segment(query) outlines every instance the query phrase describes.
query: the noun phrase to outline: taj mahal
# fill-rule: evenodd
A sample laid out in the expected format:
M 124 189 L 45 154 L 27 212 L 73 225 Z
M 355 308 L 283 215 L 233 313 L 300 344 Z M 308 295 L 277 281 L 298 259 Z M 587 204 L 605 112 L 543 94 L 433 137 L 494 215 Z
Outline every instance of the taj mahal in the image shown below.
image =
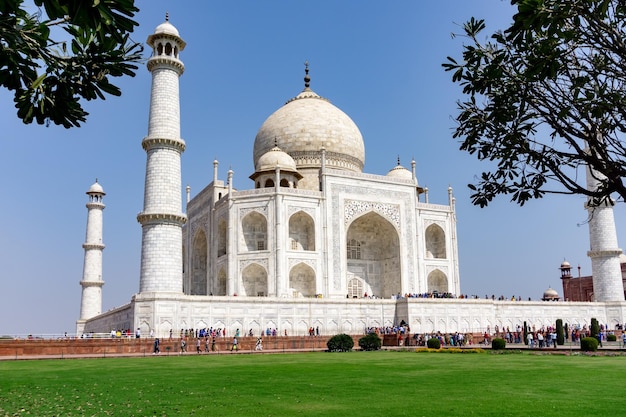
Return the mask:
M 366 150 L 362 134 L 350 117 L 312 89 L 309 68 L 305 66 L 304 87 L 262 123 L 251 147 L 254 171 L 249 173 L 250 189 L 234 190 L 232 170 L 220 178 L 218 161 L 213 162 L 213 180 L 194 196 L 181 182 L 181 157 L 187 144 L 180 136 L 179 80 L 185 70 L 182 58 L 186 43 L 168 18 L 146 39 L 152 53 L 146 64 L 152 76 L 147 135 L 140 142 L 146 154 L 144 205 L 137 217 L 142 233 L 139 285 L 127 304 L 102 313 L 102 274 L 104 189 L 98 181 L 88 189 L 87 221 L 80 315 L 76 326 L 77 335 L 91 332 L 106 333 L 113 329 L 136 329 L 162 337 L 180 329 L 224 328 L 232 335 L 236 329 L 259 331 L 270 328 L 293 335 L 305 335 L 312 326 L 325 335 L 340 333 L 359 334 L 366 328 L 407 324 L 413 332 L 480 332 L 497 326 L 514 328 L 526 321 L 534 326 L 551 325 L 559 318 L 571 324 L 588 325 L 592 317 L 610 326 L 626 322 L 626 312 L 616 233 L 611 206 L 596 207 L 589 226 L 594 292 L 594 302 L 505 301 L 461 298 L 456 226 L 455 199 L 450 187 L 447 202 L 429 203 L 428 190 L 419 185 L 413 160 L 408 169 L 399 162 L 384 176 L 364 173 Z

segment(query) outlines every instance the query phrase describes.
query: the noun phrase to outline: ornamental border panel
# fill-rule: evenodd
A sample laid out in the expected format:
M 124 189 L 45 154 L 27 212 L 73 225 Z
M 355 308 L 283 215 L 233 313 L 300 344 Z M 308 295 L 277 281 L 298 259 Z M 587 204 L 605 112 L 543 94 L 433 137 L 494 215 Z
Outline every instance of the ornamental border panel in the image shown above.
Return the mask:
M 262 215 L 267 219 L 268 215 L 267 210 L 267 206 L 256 206 L 254 207 L 247 207 L 239 208 L 239 219 L 243 219 L 245 216 L 251 212 L 255 211 Z
M 314 208 L 297 206 L 295 205 L 289 205 L 287 211 L 288 215 L 288 219 L 296 213 L 301 211 L 307 214 L 313 219 L 315 219 L 316 215 L 316 211 Z
M 310 267 L 317 275 L 317 264 L 316 260 L 312 259 L 294 258 L 289 258 L 288 260 L 289 272 L 297 265 L 301 263 L 303 263 Z
M 400 229 L 400 205 L 396 204 L 383 203 L 361 200 L 346 199 L 344 202 L 344 225 L 348 225 L 354 219 L 360 215 L 367 212 L 373 211 L 385 218 L 395 225 L 397 229 Z
M 443 231 L 446 232 L 446 222 L 438 219 L 425 219 L 423 223 L 424 225 L 424 231 L 429 227 L 434 224 L 437 225 L 442 228 Z
M 254 263 L 259 265 L 265 268 L 267 274 L 268 273 L 269 275 L 269 267 L 268 269 L 269 262 L 267 258 L 260 258 L 258 259 L 250 259 L 240 260 L 239 263 L 239 271 L 243 271 L 245 268 Z
M 429 276 L 433 271 L 438 270 L 445 274 L 447 279 L 449 280 L 450 278 L 449 271 L 449 267 L 446 265 L 440 265 L 442 266 L 436 265 L 427 265 L 425 268 L 425 272 L 426 278 L 427 280 Z

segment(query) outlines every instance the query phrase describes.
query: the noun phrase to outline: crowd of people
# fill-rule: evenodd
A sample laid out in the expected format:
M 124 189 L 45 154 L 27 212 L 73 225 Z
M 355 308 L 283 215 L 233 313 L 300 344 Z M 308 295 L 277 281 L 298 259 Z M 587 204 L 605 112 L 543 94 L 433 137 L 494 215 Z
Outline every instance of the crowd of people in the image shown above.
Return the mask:
M 390 297 L 395 300 L 406 298 L 417 298 L 426 299 L 430 298 L 439 299 L 481 299 L 482 297 L 475 295 L 460 294 L 458 296 L 449 292 L 442 292 L 432 291 L 434 292 L 416 293 L 394 294 Z M 484 299 L 488 299 L 500 301 L 522 301 L 522 296 L 512 296 L 509 298 L 501 294 L 498 298 L 493 294 L 490 296 L 486 294 Z M 370 299 L 379 299 L 380 297 L 372 294 L 364 293 L 363 298 Z M 530 296 L 527 301 L 532 301 Z M 356 295 L 352 298 L 358 298 Z M 346 298 L 350 298 L 347 294 Z

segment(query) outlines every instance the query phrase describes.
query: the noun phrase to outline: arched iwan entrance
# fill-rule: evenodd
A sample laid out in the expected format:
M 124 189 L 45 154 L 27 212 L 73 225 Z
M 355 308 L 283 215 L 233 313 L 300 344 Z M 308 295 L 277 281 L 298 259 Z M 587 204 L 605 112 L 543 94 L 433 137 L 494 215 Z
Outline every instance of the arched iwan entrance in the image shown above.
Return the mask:
M 289 285 L 291 293 L 294 297 L 313 297 L 315 294 L 315 271 L 309 266 L 303 263 L 299 263 L 291 269 L 289 277 Z
M 429 293 L 449 293 L 448 286 L 448 281 L 446 275 L 440 270 L 437 269 L 433 271 L 428 275 L 427 284 Z
M 362 292 L 383 298 L 401 293 L 401 265 L 398 233 L 391 223 L 378 214 L 371 212 L 354 220 L 347 231 L 347 263 L 348 279 L 347 286 L 354 285 L 354 279 L 360 279 L 364 283 Z
M 267 271 L 261 266 L 257 264 L 251 264 L 242 271 L 242 276 L 243 292 L 242 296 L 268 296 L 268 282 Z
M 207 240 L 204 232 L 201 228 L 196 235 L 193 242 L 192 261 L 192 270 L 190 294 L 193 295 L 207 295 Z

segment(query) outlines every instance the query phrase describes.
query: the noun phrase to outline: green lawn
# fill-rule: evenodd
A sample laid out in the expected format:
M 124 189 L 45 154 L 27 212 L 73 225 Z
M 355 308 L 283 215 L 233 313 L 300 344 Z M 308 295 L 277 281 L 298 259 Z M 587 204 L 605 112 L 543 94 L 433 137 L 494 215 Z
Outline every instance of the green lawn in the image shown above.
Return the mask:
M 166 356 L 138 358 L 14 361 L 0 361 L 0 416 L 190 416 L 490 416 L 576 416 L 621 414 L 626 406 L 623 384 L 626 380 L 626 357 L 603 357 L 515 354 L 451 354 L 378 351 L 372 352 L 248 355 L 242 354 Z

